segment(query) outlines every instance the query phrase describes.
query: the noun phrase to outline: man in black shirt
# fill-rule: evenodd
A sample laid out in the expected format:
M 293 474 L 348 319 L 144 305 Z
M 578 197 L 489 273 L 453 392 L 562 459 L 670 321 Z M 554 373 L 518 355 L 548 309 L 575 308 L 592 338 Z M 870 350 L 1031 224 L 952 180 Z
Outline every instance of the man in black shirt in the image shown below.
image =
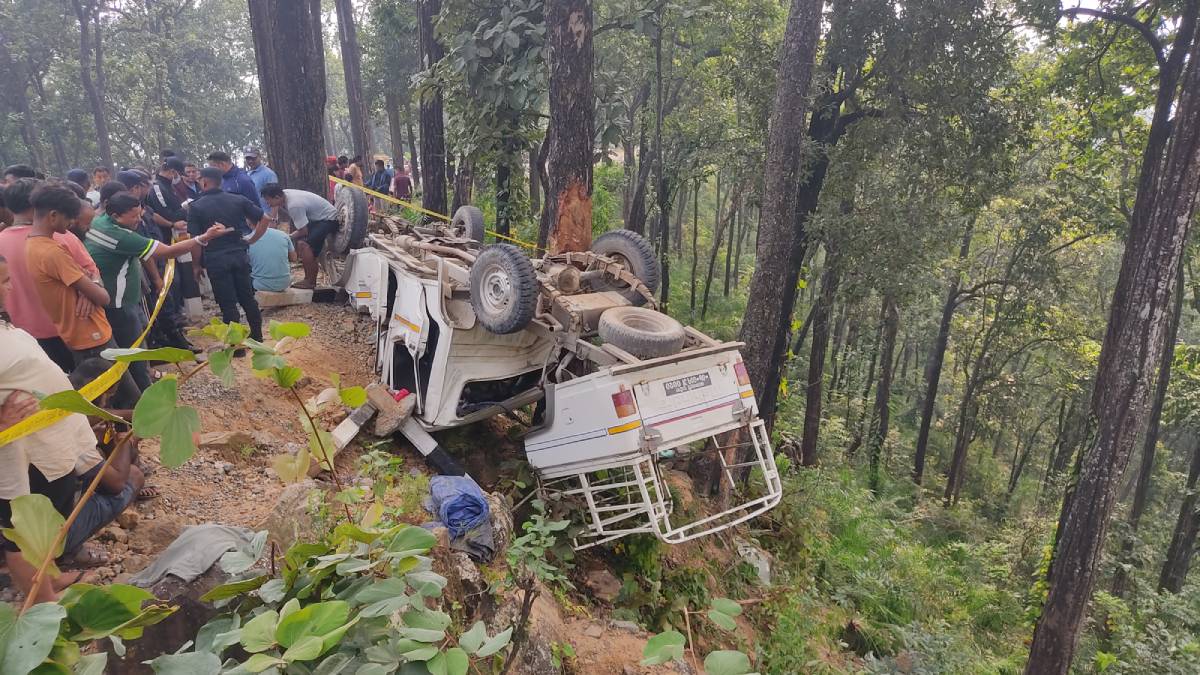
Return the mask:
M 223 192 L 221 188 L 222 172 L 215 167 L 205 167 L 200 173 L 201 195 L 190 204 L 187 215 L 187 230 L 193 236 L 199 236 L 214 224 L 221 223 L 231 230 L 228 234 L 213 239 L 193 263 L 197 282 L 206 269 L 220 310 L 225 323 L 239 322 L 239 303 L 250 328 L 250 338 L 262 341 L 261 314 L 255 299 L 247 248 L 262 236 L 268 226 L 268 220 L 259 205 L 238 194 Z M 256 223 L 252 232 L 247 221 Z

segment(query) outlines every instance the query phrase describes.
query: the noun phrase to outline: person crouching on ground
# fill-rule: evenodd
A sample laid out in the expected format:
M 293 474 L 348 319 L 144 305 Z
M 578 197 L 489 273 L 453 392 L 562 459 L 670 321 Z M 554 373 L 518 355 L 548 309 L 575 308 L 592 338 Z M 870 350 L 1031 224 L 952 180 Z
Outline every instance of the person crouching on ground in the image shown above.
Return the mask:
M 70 413 L 60 421 L 0 447 L 0 526 L 11 527 L 11 501 L 22 495 L 40 494 L 46 497 L 60 514 L 66 517 L 73 507 L 77 485 L 74 469 L 78 458 L 96 443 L 86 417 Z M 11 288 L 7 263 L 0 257 L 0 397 L 0 431 L 6 430 L 37 412 L 38 405 L 33 392 L 54 393 L 72 387 L 66 375 L 46 354 L 30 334 L 10 324 L 5 310 Z M 39 560 L 27 560 L 12 541 L 2 540 L 5 560 L 16 586 L 27 594 L 32 592 L 37 602 L 54 601 L 62 587 L 80 580 L 63 575 L 53 580 L 45 576 L 34 590 L 33 580 Z
M 294 189 L 284 189 L 278 184 L 267 184 L 261 193 L 273 210 L 286 209 L 296 229 L 291 235 L 304 270 L 304 280 L 293 285 L 296 289 L 314 289 L 318 269 L 317 261 L 327 241 L 340 227 L 335 207 L 322 197 L 310 192 Z
M 247 249 L 261 238 L 268 228 L 268 219 L 258 204 L 240 195 L 221 191 L 222 172 L 214 167 L 207 167 L 201 171 L 202 194 L 190 205 L 187 216 L 188 232 L 192 237 L 200 238 L 215 224 L 224 224 L 228 231 L 197 248 L 193 264 L 198 284 L 202 275 L 207 273 L 224 322 L 235 323 L 240 319 L 238 305 L 245 312 L 251 338 L 262 341 L 261 314 L 255 298 Z M 247 221 L 256 223 L 252 233 Z

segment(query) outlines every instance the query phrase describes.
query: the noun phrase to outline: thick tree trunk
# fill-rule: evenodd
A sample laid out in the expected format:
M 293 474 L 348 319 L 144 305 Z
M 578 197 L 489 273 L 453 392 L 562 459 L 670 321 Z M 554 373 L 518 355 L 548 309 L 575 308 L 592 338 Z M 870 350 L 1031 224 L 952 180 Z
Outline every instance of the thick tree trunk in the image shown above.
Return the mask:
M 549 215 L 549 247 L 552 252 L 585 251 L 590 247 L 592 232 L 592 169 L 594 126 L 593 60 L 593 24 L 591 0 L 548 0 L 545 11 L 548 37 L 549 103 L 550 108 L 548 170 L 550 183 L 546 198 Z
M 1128 465 L 1132 446 L 1145 421 L 1145 405 L 1170 319 L 1170 306 L 1176 272 L 1200 192 L 1200 41 L 1193 41 L 1189 50 L 1187 70 L 1181 80 L 1174 121 L 1164 160 L 1153 184 L 1141 185 L 1113 299 L 1091 399 L 1090 416 L 1096 423 L 1094 437 L 1078 463 L 1075 484 L 1064 499 L 1046 602 L 1035 629 L 1026 672 L 1065 674 L 1069 670 L 1092 591 L 1119 482 Z M 1143 200 L 1142 188 L 1154 191 Z
M 739 230 L 741 206 L 732 214 L 732 220 L 730 232 L 726 242 L 725 251 L 725 267 L 724 272 L 723 297 L 729 297 L 732 268 L 732 257 L 735 244 L 739 237 Z
M 1128 516 L 1129 532 L 1122 544 L 1119 559 L 1126 564 L 1118 565 L 1114 573 L 1112 594 L 1118 597 L 1124 597 L 1128 581 L 1127 565 L 1135 564 L 1129 560 L 1134 546 L 1134 540 L 1148 503 L 1157 447 L 1159 439 L 1162 414 L 1170 379 L 1177 335 L 1182 313 L 1184 290 L 1184 272 L 1182 260 L 1177 273 L 1173 312 L 1158 367 L 1157 381 L 1149 415 L 1149 419 L 1143 441 L 1143 449 L 1136 481 L 1133 502 Z
M 649 143 L 647 133 L 644 125 L 642 125 L 639 134 L 639 142 L 637 156 L 637 163 L 636 180 L 633 189 L 626 222 L 626 228 L 643 235 L 646 233 L 646 220 L 647 216 L 646 199 L 646 194 L 648 182 L 653 163 L 650 159 Z
M 323 132 L 325 143 L 326 154 L 329 156 L 337 156 L 337 152 L 334 134 L 329 113 L 323 114 Z
M 894 355 L 899 322 L 899 316 L 895 299 L 889 295 L 884 295 L 881 311 L 882 331 L 880 361 L 882 365 L 874 402 L 873 429 L 869 442 L 870 472 L 871 489 L 876 492 L 879 486 L 880 460 L 883 445 L 886 441 L 890 423 L 890 401 L 894 367 Z
M 829 340 L 830 311 L 841 278 L 833 255 L 826 255 L 826 270 L 822 273 L 820 293 L 816 299 L 813 311 L 813 334 L 806 386 L 806 404 L 800 453 L 802 466 L 814 466 L 818 463 L 817 450 L 817 442 L 820 429 L 825 358 Z
M 698 206 L 701 181 L 697 178 L 694 182 L 692 195 L 693 199 L 692 247 L 691 283 L 690 284 L 690 317 L 694 322 L 696 314 L 696 295 L 698 264 L 698 253 L 699 249 L 698 240 L 699 235 L 698 220 Z
M 79 59 L 81 84 L 87 96 L 90 105 L 95 126 L 98 153 L 101 164 L 107 167 L 114 167 L 104 100 L 103 81 L 98 68 L 97 78 L 93 79 L 92 67 L 94 30 L 97 45 L 99 41 L 97 18 L 99 10 L 94 0 L 72 0 L 72 7 L 80 26 L 79 49 Z
M 421 184 L 421 162 L 419 158 L 419 148 L 414 131 L 413 120 L 409 99 L 406 97 L 403 102 L 404 108 L 404 120 L 408 142 L 408 146 L 411 152 L 411 156 L 410 160 L 414 192 L 420 188 Z
M 937 335 L 927 358 L 924 371 L 925 388 L 921 398 L 921 418 L 914 456 L 913 481 L 920 486 L 923 479 L 931 423 L 936 409 L 936 400 L 954 313 L 957 307 L 960 284 L 960 275 L 956 270 L 948 273 L 947 288 Z M 973 219 L 966 227 L 960 245 L 958 260 L 960 264 L 965 261 L 969 253 L 973 230 Z
M 1200 441 L 1194 448 L 1185 490 L 1179 513 L 1160 576 L 1158 589 L 1177 594 L 1182 590 L 1190 565 L 1190 561 L 1196 550 L 1197 533 L 1200 528 L 1200 511 L 1197 503 L 1200 496 L 1197 483 L 1200 478 Z
M 496 165 L 495 180 L 496 232 L 508 236 L 511 232 L 511 222 L 512 218 L 510 201 L 512 173 L 511 167 L 506 158 L 502 158 Z M 459 162 L 459 177 L 467 168 L 464 162 Z M 456 193 L 462 180 L 456 177 L 455 185 Z M 455 203 L 460 203 L 456 194 Z M 467 182 L 471 179 L 468 174 Z
M 460 206 L 471 204 L 473 200 L 473 163 L 465 157 L 460 156 L 456 165 L 458 169 L 455 173 L 453 201 L 449 212 L 454 213 Z M 502 233 L 507 234 L 508 230 L 499 230 L 500 226 L 499 221 L 496 228 Z M 496 179 L 499 183 L 499 174 Z M 499 204 L 497 208 L 499 213 Z
M 23 64 L 14 60 L 8 48 L 11 38 L 6 27 L 0 25 L 0 63 L 5 71 L 9 73 L 12 79 L 12 84 L 9 89 L 10 96 L 15 99 L 22 119 L 21 134 L 28 153 L 31 165 L 39 169 L 46 169 L 39 133 L 27 93 L 29 77 Z
M 402 128 L 399 106 L 399 97 L 393 92 L 387 92 L 385 96 L 385 104 L 387 116 L 390 143 L 393 165 L 398 173 L 403 166 L 404 156 L 403 126 Z
M 538 156 L 540 152 L 540 143 L 534 142 L 531 147 L 528 154 L 528 181 L 530 212 L 532 214 L 540 214 L 542 209 L 541 197 L 542 193 L 538 172 Z
M 420 160 L 424 170 L 423 179 L 422 207 L 438 213 L 447 212 L 446 152 L 443 113 L 443 96 L 440 88 L 424 93 L 420 100 L 421 156 Z M 441 0 L 417 0 L 419 40 L 423 65 L 428 68 L 440 61 L 444 55 L 444 51 L 434 32 L 434 22 L 441 10 Z
M 321 157 L 314 150 L 324 147 L 323 118 L 326 95 L 325 83 L 324 48 L 321 31 L 321 9 L 319 0 L 286 1 L 282 0 L 249 0 L 249 13 L 256 58 L 268 156 L 272 159 L 272 166 L 284 186 L 327 195 L 327 173 Z
M 669 311 L 670 285 L 669 265 L 670 259 L 670 213 L 671 197 L 663 157 L 663 143 L 662 130 L 664 118 L 663 89 L 662 16 L 660 11 L 655 43 L 656 102 L 655 164 L 658 210 L 659 257 L 660 273 L 659 299 L 660 309 L 664 312 Z M 728 493 L 722 490 L 721 504 L 727 503 Z
M 373 166 L 372 161 L 369 125 L 361 78 L 361 52 L 358 41 L 352 0 L 335 0 L 340 48 L 343 66 L 354 154 L 361 156 L 366 167 Z
M 682 255 L 683 239 L 683 224 L 687 205 L 688 193 L 688 184 L 686 180 L 682 180 L 677 195 L 678 208 L 675 212 L 675 219 L 672 229 L 672 250 L 678 255 Z

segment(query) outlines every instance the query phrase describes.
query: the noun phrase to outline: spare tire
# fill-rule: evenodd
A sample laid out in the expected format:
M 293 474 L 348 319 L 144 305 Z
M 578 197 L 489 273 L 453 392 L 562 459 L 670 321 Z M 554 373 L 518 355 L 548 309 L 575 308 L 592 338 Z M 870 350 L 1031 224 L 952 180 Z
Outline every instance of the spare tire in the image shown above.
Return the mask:
M 616 307 L 607 310 L 601 315 L 598 328 L 599 335 L 602 340 L 640 358 L 652 358 L 676 354 L 682 349 L 685 339 L 685 330 L 679 322 L 667 315 L 650 309 L 639 307 Z
M 480 324 L 493 334 L 511 334 L 524 329 L 534 317 L 538 294 L 538 283 L 532 263 L 526 254 L 516 247 L 508 244 L 491 244 L 482 249 L 472 266 L 470 273 L 471 305 Z
M 660 278 L 659 267 L 653 248 L 645 238 L 631 230 L 621 229 L 607 232 L 598 237 L 590 247 L 593 252 L 614 260 L 644 283 L 652 294 L 658 290 Z M 604 285 L 595 290 L 622 290 L 625 297 L 637 305 L 644 304 L 645 298 L 639 293 L 613 280 L 606 280 Z
M 362 191 L 343 185 L 338 185 L 335 194 L 334 206 L 340 226 L 327 243 L 331 245 L 334 253 L 341 255 L 347 254 L 352 249 L 361 248 L 366 236 L 369 209 L 366 195 Z
M 475 206 L 465 205 L 455 211 L 451 224 L 451 231 L 457 236 L 480 242 L 484 240 L 485 232 L 483 212 Z

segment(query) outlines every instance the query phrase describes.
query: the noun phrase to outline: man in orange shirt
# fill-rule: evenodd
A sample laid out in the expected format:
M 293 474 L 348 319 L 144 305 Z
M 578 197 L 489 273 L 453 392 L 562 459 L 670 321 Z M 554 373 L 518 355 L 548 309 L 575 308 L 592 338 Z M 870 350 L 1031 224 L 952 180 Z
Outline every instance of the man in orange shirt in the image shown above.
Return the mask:
M 36 188 L 30 199 L 34 212 L 34 221 L 26 243 L 26 267 L 44 309 L 56 327 L 61 338 L 71 350 L 77 365 L 90 358 L 98 357 L 104 349 L 116 347 L 111 328 L 103 309 L 111 299 L 103 286 L 88 278 L 63 245 L 54 240 L 55 233 L 66 233 L 71 223 L 79 214 L 82 204 L 72 191 L 58 184 L 46 183 Z M 115 399 L 118 407 L 133 407 L 141 393 L 127 372 L 120 382 Z M 90 311 L 80 311 L 80 295 L 92 304 Z

